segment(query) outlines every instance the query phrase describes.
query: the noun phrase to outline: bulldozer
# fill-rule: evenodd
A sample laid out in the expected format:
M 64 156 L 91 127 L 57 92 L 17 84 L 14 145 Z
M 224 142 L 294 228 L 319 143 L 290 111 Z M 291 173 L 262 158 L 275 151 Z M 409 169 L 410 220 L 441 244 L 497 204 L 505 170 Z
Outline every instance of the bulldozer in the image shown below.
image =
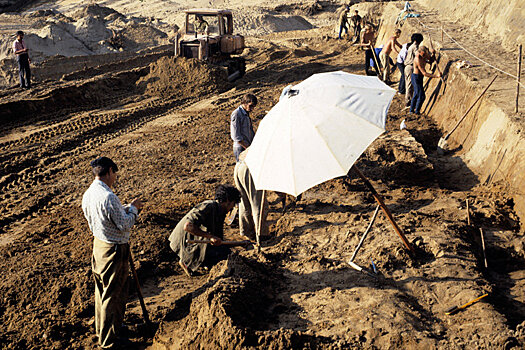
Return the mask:
M 226 70 L 229 81 L 233 81 L 245 75 L 246 65 L 244 57 L 233 56 L 242 53 L 245 47 L 244 36 L 233 34 L 233 16 L 231 10 L 219 9 L 193 9 L 184 11 L 186 15 L 184 25 L 175 38 L 175 57 L 194 58 L 205 61 L 222 67 Z

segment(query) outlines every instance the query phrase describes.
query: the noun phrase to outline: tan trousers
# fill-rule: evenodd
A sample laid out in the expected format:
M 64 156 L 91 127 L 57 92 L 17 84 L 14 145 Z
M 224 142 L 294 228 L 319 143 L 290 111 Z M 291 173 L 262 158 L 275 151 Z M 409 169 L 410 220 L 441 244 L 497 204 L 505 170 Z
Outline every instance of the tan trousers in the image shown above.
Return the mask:
M 390 64 L 389 60 L 389 56 L 384 53 L 384 51 L 381 51 L 379 55 L 380 60 L 383 67 L 383 81 L 386 82 L 390 82 L 391 67 Z
M 411 78 L 413 71 L 413 65 L 407 65 L 404 72 L 405 76 L 405 92 L 406 90 L 405 97 L 405 105 L 409 105 L 412 99 L 413 93 L 413 88 Z
M 94 237 L 92 263 L 92 268 L 95 284 L 95 328 L 99 341 L 99 345 L 103 348 L 112 347 L 118 338 L 124 317 L 128 290 L 129 262 L 129 244 L 116 245 L 104 242 Z
M 235 185 L 241 194 L 241 201 L 239 205 L 239 219 L 240 233 L 251 239 L 255 239 L 257 226 L 260 218 L 262 220 L 260 236 L 266 236 L 269 234 L 269 230 L 267 220 L 268 210 L 268 206 L 265 200 L 262 215 L 260 217 L 260 212 L 263 199 L 263 191 L 259 190 L 256 190 L 254 183 L 248 168 L 244 162 L 241 161 L 236 163 L 234 174 Z

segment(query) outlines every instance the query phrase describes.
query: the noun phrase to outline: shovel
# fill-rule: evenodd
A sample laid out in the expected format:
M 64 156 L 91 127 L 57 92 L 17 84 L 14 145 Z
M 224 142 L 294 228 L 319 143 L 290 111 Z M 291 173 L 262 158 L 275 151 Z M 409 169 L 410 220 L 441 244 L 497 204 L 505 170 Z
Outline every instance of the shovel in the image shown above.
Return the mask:
M 463 309 L 467 308 L 467 307 L 488 296 L 488 293 L 474 299 L 463 305 L 458 307 L 459 306 L 454 306 L 446 310 L 445 313 L 446 315 L 450 315 L 454 314 Z
M 451 131 L 443 138 L 443 137 L 439 140 L 437 148 L 437 152 L 439 155 L 443 155 L 448 149 L 447 139 L 448 141 L 448 139 L 451 135 L 458 127 L 475 105 L 482 97 L 486 92 L 498 76 L 496 75 L 470 107 L 460 119 Z
M 228 246 L 246 246 L 252 244 L 252 242 L 248 240 L 245 240 L 241 241 L 222 241 L 221 245 Z M 212 244 L 212 240 L 206 239 L 201 239 L 197 240 L 186 240 L 187 245 L 188 244 Z

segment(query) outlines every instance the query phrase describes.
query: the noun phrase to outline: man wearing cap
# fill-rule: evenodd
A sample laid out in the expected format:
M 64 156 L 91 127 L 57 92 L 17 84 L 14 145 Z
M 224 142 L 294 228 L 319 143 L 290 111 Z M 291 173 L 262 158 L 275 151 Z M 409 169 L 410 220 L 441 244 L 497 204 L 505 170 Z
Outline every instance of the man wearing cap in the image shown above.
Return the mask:
M 118 167 L 112 160 L 106 157 L 101 157 L 90 162 L 95 179 L 84 194 L 82 201 L 82 209 L 87 220 L 94 237 L 93 245 L 92 268 L 95 284 L 95 327 L 99 343 L 102 349 L 113 349 L 118 347 L 120 342 L 119 335 L 125 313 L 128 285 L 129 266 L 128 262 L 130 251 L 128 242 L 131 228 L 134 224 L 143 205 L 140 199 L 136 198 L 130 204 L 123 206 L 117 196 L 112 192 L 111 187 L 116 183 Z

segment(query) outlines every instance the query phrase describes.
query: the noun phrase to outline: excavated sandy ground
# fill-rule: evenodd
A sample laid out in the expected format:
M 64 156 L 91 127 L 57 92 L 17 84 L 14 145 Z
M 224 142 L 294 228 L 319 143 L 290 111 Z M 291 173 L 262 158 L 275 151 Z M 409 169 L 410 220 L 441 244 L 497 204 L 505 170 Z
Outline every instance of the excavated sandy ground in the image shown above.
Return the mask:
M 90 265 L 92 238 L 80 208 L 81 196 L 91 181 L 88 162 L 103 153 L 117 161 L 121 170 L 115 191 L 124 203 L 139 195 L 148 201 L 133 232 L 131 244 L 153 328 L 143 326 L 140 307 L 133 291 L 125 321 L 135 348 L 292 348 L 467 349 L 522 348 L 524 343 L 525 257 L 518 218 L 513 211 L 513 202 L 501 191 L 503 184 L 483 185 L 455 154 L 439 157 L 434 151 L 441 132 L 430 118 L 407 119 L 408 130 L 399 130 L 399 124 L 406 116 L 400 96 L 396 96 L 389 112 L 387 131 L 370 146 L 357 164 L 382 195 L 417 252 L 411 257 L 381 212 L 355 262 L 367 268 L 372 258 L 380 272 L 376 279 L 355 271 L 346 264 L 377 206 L 360 178 L 335 179 L 306 192 L 300 202 L 289 201 L 284 215 L 276 195 L 270 193 L 272 239 L 264 243 L 263 253 L 240 249 L 207 274 L 190 279 L 183 274 L 165 240 L 178 221 L 195 204 L 212 196 L 217 183 L 231 183 L 234 164 L 229 136 L 229 116 L 245 92 L 255 93 L 261 101 L 253 115 L 258 122 L 277 101 L 283 87 L 300 81 L 317 72 L 339 70 L 363 74 L 362 51 L 334 38 L 332 27 L 247 37 L 248 74 L 234 84 L 225 82 L 223 72 L 195 61 L 175 60 L 170 47 L 162 46 L 141 53 L 123 52 L 72 58 L 50 57 L 44 65 L 46 77 L 27 93 L 10 87 L 0 91 L 0 269 L 3 277 L 0 283 L 0 341 L 7 349 L 92 349 L 96 343 L 93 327 L 93 286 Z M 443 314 L 448 307 L 462 304 L 487 292 L 488 298 L 453 316 Z M 336 6 L 323 2 L 323 12 L 305 19 L 314 24 L 333 17 Z M 489 268 L 483 268 L 479 227 L 483 227 Z M 232 239 L 238 239 L 236 223 L 225 232 Z M 119 12 L 135 2 L 113 2 Z M 471 225 L 467 224 L 466 203 L 469 199 Z M 296 15 L 294 5 L 283 12 Z M 54 2 L 65 7 L 74 2 Z

